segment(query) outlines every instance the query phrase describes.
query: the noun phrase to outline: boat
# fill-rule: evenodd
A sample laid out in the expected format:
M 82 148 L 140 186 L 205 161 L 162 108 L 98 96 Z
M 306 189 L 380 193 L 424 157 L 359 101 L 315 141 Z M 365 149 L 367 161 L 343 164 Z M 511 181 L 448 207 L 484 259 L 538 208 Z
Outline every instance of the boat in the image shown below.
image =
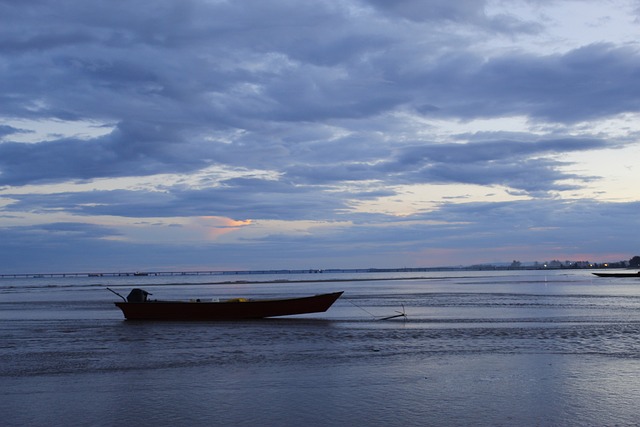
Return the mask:
M 639 271 L 635 273 L 591 273 L 599 277 L 620 277 L 618 278 L 627 277 L 635 277 L 640 278 L 640 271 Z
M 326 312 L 343 293 L 343 291 L 321 294 L 310 296 L 279 299 L 253 299 L 237 298 L 218 301 L 203 301 L 199 300 L 183 301 L 172 301 L 152 300 L 148 298 L 149 293 L 141 289 L 133 289 L 126 299 L 121 295 L 111 289 L 107 289 L 121 297 L 124 301 L 114 303 L 122 312 L 127 320 L 228 320 L 255 319 L 322 312 Z

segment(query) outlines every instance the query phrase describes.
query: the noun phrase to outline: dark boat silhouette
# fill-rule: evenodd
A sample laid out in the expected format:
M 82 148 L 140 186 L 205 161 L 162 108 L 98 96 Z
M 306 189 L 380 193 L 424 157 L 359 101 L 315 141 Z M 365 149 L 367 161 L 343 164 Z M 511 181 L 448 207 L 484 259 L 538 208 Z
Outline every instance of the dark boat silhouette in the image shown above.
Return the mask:
M 636 277 L 640 278 L 640 270 L 639 272 L 633 273 L 591 273 L 599 277 Z
M 172 301 L 148 300 L 149 293 L 141 289 L 133 289 L 126 299 L 110 289 L 125 301 L 115 303 L 122 311 L 127 320 L 226 320 L 255 319 L 321 312 L 327 311 L 336 300 L 342 295 L 344 291 L 309 296 L 278 299 L 252 299 L 238 298 L 220 301 Z

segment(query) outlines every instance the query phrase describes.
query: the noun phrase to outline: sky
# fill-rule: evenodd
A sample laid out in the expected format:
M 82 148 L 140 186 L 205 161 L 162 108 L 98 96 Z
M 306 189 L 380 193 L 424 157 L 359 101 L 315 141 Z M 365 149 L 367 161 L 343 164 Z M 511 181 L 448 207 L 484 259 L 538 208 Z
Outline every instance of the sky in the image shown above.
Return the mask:
M 640 137 L 640 0 L 394 0 L 236 0 L 159 0 L 152 2 L 121 0 L 0 0 L 0 273 L 437 267 L 490 263 L 559 260 L 614 262 L 640 254 Z

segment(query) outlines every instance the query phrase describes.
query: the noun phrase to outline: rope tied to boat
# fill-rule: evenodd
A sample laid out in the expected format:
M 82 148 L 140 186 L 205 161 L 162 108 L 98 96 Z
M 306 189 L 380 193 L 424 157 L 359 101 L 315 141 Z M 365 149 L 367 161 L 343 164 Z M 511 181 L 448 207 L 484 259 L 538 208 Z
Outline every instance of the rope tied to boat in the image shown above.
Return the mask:
M 401 304 L 402 308 L 402 311 L 396 311 L 397 314 L 389 316 L 385 316 L 383 317 L 375 315 L 362 307 L 356 304 L 350 299 L 346 299 L 347 301 L 357 308 L 358 308 L 368 314 L 374 318 L 374 320 L 384 321 L 385 320 L 389 320 L 397 318 L 402 317 L 406 320 L 407 320 L 407 316 L 405 312 L 405 309 L 404 304 Z

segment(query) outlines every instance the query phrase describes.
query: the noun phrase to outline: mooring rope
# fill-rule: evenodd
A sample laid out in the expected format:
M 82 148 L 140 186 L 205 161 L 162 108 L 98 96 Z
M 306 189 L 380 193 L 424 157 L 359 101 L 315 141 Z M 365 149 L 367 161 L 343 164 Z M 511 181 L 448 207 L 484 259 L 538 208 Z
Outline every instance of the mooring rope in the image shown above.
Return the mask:
M 371 313 L 362 307 L 356 304 L 351 300 L 349 299 L 345 299 L 349 302 L 356 307 L 360 309 L 366 313 L 372 316 L 374 319 L 379 317 Z
M 396 311 L 400 314 L 389 316 L 378 316 L 373 314 L 362 307 L 356 304 L 350 299 L 346 299 L 347 301 L 357 308 L 358 308 L 368 314 L 374 318 L 374 320 L 389 320 L 394 318 L 403 317 L 406 319 L 407 317 L 404 310 L 404 305 L 401 307 L 403 307 L 403 311 L 402 312 Z

